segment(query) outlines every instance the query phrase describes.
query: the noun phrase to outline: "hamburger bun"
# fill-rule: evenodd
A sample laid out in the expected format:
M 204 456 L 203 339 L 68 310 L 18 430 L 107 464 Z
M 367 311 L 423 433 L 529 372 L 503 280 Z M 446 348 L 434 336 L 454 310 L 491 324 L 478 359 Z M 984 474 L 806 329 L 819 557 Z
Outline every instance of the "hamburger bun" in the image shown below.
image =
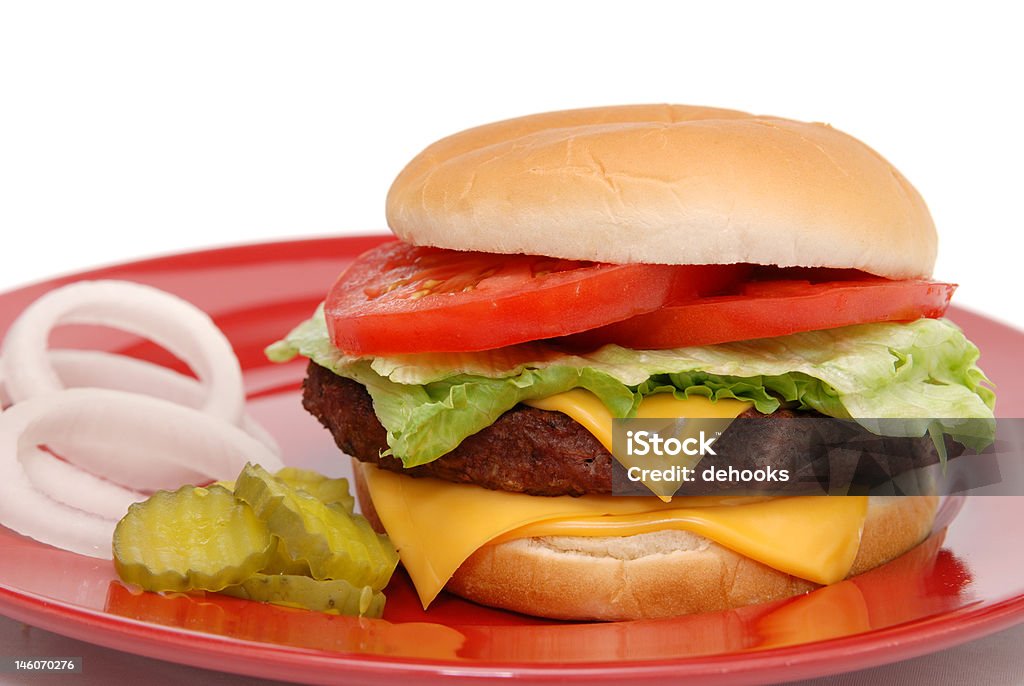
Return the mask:
M 735 552 L 701 536 L 686 531 L 668 530 L 622 537 L 553 536 L 510 540 L 481 547 L 461 565 L 445 588 L 451 592 L 478 603 L 532 615 L 571 620 L 634 620 L 722 610 L 789 597 L 813 590 L 819 585 L 782 572 Z M 870 498 L 858 553 L 849 575 L 854 576 L 892 560 L 923 541 L 930 532 L 939 501 L 935 496 L 874 497 Z M 363 513 L 377 531 L 385 531 L 373 506 L 360 464 L 353 459 L 356 493 Z
M 870 147 L 830 126 L 714 108 L 670 105 L 639 105 L 562 111 L 517 118 L 470 129 L 434 143 L 412 160 L 395 180 L 387 197 L 387 222 L 398 237 L 410 243 L 461 250 L 528 254 L 616 263 L 716 264 L 747 263 L 786 266 L 851 268 L 894 279 L 928 277 L 933 269 L 937 247 L 935 228 L 922 197 L 898 171 Z

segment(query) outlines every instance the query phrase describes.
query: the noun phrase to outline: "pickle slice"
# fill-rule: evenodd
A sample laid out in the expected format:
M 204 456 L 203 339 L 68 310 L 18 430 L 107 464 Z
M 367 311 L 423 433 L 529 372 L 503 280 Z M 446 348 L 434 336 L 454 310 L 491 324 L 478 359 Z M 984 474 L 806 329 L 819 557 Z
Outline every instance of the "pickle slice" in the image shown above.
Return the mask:
M 349 513 L 342 508 L 329 506 L 306 492 L 274 477 L 258 465 L 247 465 L 236 480 L 235 495 L 249 503 L 258 516 L 265 521 L 273 534 L 280 538 L 287 556 L 293 560 L 306 560 L 315 579 L 343 579 L 356 586 L 369 586 L 375 591 L 381 590 L 387 583 L 398 561 L 397 553 L 387 538 L 377 534 L 362 516 Z
M 331 478 L 314 471 L 288 466 L 277 471 L 274 476 L 292 486 L 305 491 L 328 505 L 341 507 L 350 513 L 354 513 L 355 498 L 351 495 L 349 481 L 345 478 Z M 234 492 L 235 481 L 216 481 L 213 485 L 219 485 Z
M 184 486 L 176 491 L 158 491 L 145 501 L 131 505 L 127 513 L 117 524 L 113 538 L 113 551 L 115 567 L 121 579 L 151 591 L 219 590 L 227 586 L 237 584 L 266 566 L 274 550 L 275 542 L 268 527 L 245 502 L 240 501 L 228 490 L 218 486 L 206 488 Z
M 295 560 L 290 556 L 281 540 L 275 536 L 276 544 L 270 560 L 264 568 L 259 571 L 265 574 L 273 574 L 296 575 L 311 577 L 312 575 L 308 562 L 304 560 Z
M 274 476 L 292 486 L 305 491 L 328 505 L 338 506 L 350 513 L 354 512 L 355 499 L 350 493 L 350 488 L 348 480 L 344 478 L 329 478 L 314 471 L 291 467 L 283 467 Z
M 382 616 L 386 597 L 368 586 L 357 587 L 344 580 L 316 580 L 305 576 L 256 574 L 239 584 L 222 589 L 221 593 L 244 599 L 338 614 L 378 618 Z

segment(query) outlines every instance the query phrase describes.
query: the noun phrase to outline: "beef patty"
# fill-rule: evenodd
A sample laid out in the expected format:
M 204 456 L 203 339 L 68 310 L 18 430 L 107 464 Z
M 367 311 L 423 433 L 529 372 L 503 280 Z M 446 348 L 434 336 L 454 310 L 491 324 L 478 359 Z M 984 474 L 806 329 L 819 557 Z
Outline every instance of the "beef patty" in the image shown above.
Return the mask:
M 453 451 L 427 464 L 406 469 L 398 458 L 379 455 L 387 449 L 386 432 L 374 412 L 369 394 L 362 385 L 311 362 L 303 386 L 303 406 L 331 432 L 338 447 L 350 456 L 388 470 L 419 477 L 430 476 L 458 483 L 473 483 L 489 489 L 549 496 L 612 492 L 612 456 L 594 436 L 567 415 L 519 405 L 503 414 L 491 425 L 466 439 Z
M 387 449 L 386 432 L 374 412 L 370 396 L 362 385 L 311 362 L 303 386 L 303 406 L 330 431 L 338 447 L 348 455 L 387 470 L 417 477 L 434 477 L 457 483 L 472 483 L 489 489 L 548 496 L 612 493 L 613 457 L 590 432 L 564 413 L 518 405 L 501 415 L 493 424 L 466 438 L 456 449 L 432 462 L 406 469 L 398 458 L 380 455 Z M 766 465 L 808 472 L 811 477 L 828 482 L 827 461 L 812 459 L 820 446 L 859 444 L 854 466 L 862 478 L 875 482 L 884 481 L 895 459 L 900 470 L 938 460 L 930 439 L 882 439 L 847 421 L 822 434 L 821 424 L 773 420 L 825 416 L 812 412 L 798 412 L 782 409 L 766 416 L 751 408 L 738 417 L 762 420 L 732 424 L 715 444 L 720 456 L 708 462 L 756 467 Z M 877 456 L 883 450 L 890 465 L 880 464 Z

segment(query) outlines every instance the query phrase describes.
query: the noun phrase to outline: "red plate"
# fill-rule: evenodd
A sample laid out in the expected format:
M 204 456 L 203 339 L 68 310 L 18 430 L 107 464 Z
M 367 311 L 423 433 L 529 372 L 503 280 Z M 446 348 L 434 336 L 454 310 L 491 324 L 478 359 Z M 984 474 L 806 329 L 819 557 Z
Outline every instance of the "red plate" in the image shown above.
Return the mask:
M 406 576 L 398 574 L 388 590 L 388 607 L 383 621 L 338 617 L 218 597 L 133 595 L 115 581 L 112 564 L 53 549 L 0 528 L 0 613 L 45 629 L 105 646 L 180 663 L 262 677 L 315 682 L 367 683 L 403 678 L 409 683 L 437 682 L 453 676 L 477 678 L 512 677 L 527 681 L 612 681 L 696 677 L 703 683 L 740 683 L 795 679 L 868 667 L 934 651 L 988 634 L 1024 619 L 1024 546 L 1001 544 L 994 533 L 1024 519 L 1024 497 L 975 497 L 946 500 L 933 537 L 900 559 L 857 578 L 794 599 L 727 612 L 663 620 L 604 624 L 570 624 L 540 620 L 480 607 L 444 594 L 428 613 L 421 610 Z M 58 285 L 83 278 L 121 278 L 147 283 L 183 296 L 209 312 L 228 335 L 242 360 L 253 413 L 278 437 L 288 462 L 339 474 L 344 467 L 327 433 L 300 408 L 298 393 L 302 362 L 275 367 L 263 359 L 261 349 L 311 312 L 341 269 L 356 255 L 380 241 L 380 236 L 257 245 L 181 255 L 117 266 L 48 282 L 0 296 L 0 332 L 34 298 Z M 1016 365 L 1024 333 L 956 308 L 950 314 L 982 349 L 984 367 L 1000 388 L 999 415 L 1024 417 L 1024 395 Z M 104 329 L 67 327 L 55 333 L 54 345 L 118 350 L 166 363 L 168 355 L 148 344 Z

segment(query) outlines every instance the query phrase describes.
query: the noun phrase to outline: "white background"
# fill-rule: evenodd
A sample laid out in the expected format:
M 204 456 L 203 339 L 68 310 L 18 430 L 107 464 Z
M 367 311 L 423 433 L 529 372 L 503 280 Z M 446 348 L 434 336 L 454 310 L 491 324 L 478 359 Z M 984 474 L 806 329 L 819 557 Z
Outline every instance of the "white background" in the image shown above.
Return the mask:
M 940 10 L 937 3 L 682 3 L 530 1 L 507 3 L 235 2 L 0 2 L 0 290 L 88 267 L 209 246 L 384 230 L 384 197 L 391 180 L 409 158 L 437 138 L 475 124 L 538 111 L 603 104 L 661 102 L 713 105 L 830 123 L 868 142 L 902 170 L 928 200 L 942 239 L 936 277 L 962 284 L 955 301 L 1024 327 L 1021 199 L 1024 195 L 1022 112 L 1023 23 L 1012 3 L 971 3 Z M 850 678 L 875 683 L 935 683 L 935 673 L 978 679 L 998 673 L 1018 638 L 1001 647 L 979 641 L 952 653 L 960 672 L 935 656 Z M 118 679 L 210 680 L 212 675 L 135 658 L 95 655 L 90 675 L 116 674 Z M 41 632 L 14 628 L 34 649 L 56 655 L 95 650 Z M 246 679 L 223 676 L 217 683 L 244 683 Z M 932 669 L 917 679 L 914 664 Z
M 1021 119 L 1022 25 L 1012 3 L 974 3 L 947 10 L 930 3 L 749 3 L 616 3 L 582 2 L 451 3 L 69 2 L 32 2 L 0 4 L 0 290 L 85 267 L 207 246 L 383 230 L 384 198 L 391 180 L 409 158 L 435 139 L 468 126 L 536 111 L 613 103 L 668 102 L 715 105 L 830 123 L 875 146 L 911 179 L 929 203 L 942 238 L 936 277 L 962 284 L 955 301 L 1022 326 L 1024 318 L 1020 295 L 1024 128 Z

